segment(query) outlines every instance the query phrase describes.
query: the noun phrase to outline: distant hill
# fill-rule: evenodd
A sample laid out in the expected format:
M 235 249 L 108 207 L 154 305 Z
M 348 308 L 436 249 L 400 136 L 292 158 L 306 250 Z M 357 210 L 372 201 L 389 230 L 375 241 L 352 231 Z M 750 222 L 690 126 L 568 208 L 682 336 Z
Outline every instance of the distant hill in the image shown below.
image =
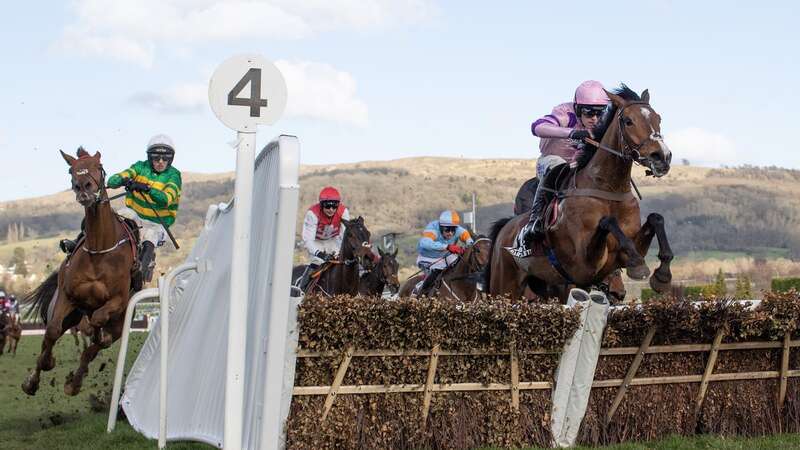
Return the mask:
M 314 203 L 321 187 L 331 184 L 339 188 L 353 215 L 363 215 L 374 237 L 386 232 L 400 232 L 404 263 L 410 264 L 419 230 L 443 209 L 452 208 L 463 211 L 470 209 L 472 191 L 477 192 L 479 232 L 485 230 L 492 221 L 511 214 L 513 200 L 519 186 L 534 173 L 534 161 L 513 159 L 470 159 L 424 157 L 323 166 L 309 165 L 301 167 L 301 196 L 297 227 L 307 207 Z M 646 178 L 640 169 L 636 168 L 636 181 L 643 193 L 642 214 L 657 211 L 664 215 L 673 249 L 678 255 L 701 255 L 705 252 L 730 252 L 767 257 L 779 256 L 800 258 L 800 171 L 777 168 L 747 167 L 716 169 L 676 165 L 667 177 L 660 179 Z M 0 246 L 13 246 L 16 238 L 27 240 L 75 234 L 83 214 L 70 191 L 48 196 L 0 203 Z M 233 191 L 232 174 L 184 174 L 184 192 L 175 233 L 184 245 L 181 252 L 165 257 L 170 263 L 182 257 L 201 228 L 208 205 L 229 200 Z M 57 259 L 59 255 L 40 249 L 46 259 Z

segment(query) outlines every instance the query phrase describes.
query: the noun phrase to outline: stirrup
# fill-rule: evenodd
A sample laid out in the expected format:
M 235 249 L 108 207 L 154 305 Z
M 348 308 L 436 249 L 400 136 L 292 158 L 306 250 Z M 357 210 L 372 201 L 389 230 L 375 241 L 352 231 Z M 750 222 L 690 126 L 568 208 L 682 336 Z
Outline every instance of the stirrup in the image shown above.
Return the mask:
M 63 253 L 68 254 L 70 254 L 74 252 L 77 246 L 77 242 L 72 240 L 66 239 L 62 239 L 59 243 L 59 247 Z

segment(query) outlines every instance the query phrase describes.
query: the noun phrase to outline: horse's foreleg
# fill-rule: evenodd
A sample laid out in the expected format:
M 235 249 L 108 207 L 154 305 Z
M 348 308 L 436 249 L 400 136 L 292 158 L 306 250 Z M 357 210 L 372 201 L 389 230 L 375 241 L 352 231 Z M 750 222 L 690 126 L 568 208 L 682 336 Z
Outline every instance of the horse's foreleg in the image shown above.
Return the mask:
M 124 316 L 111 320 L 108 324 L 105 332 L 101 334 L 100 330 L 96 330 L 91 344 L 82 352 L 79 365 L 75 372 L 69 375 L 66 380 L 64 387 L 64 392 L 68 395 L 73 396 L 78 394 L 81 389 L 83 380 L 88 372 L 88 366 L 96 357 L 99 351 L 109 346 L 121 336 L 124 322 Z M 105 334 L 111 337 L 107 345 L 99 338 Z
M 593 266 L 598 264 L 601 257 L 605 254 L 608 234 L 611 234 L 619 242 L 621 260 L 626 269 L 627 274 L 630 278 L 640 280 L 645 278 L 651 273 L 643 257 L 638 251 L 634 242 L 623 233 L 616 218 L 606 216 L 601 219 L 597 229 L 589 244 L 587 255 L 587 259 Z
M 670 266 L 672 260 L 674 256 L 667 239 L 664 224 L 664 217 L 656 213 L 650 213 L 635 239 L 637 250 L 642 256 L 646 255 L 652 241 L 653 237 L 657 238 L 659 249 L 658 258 L 660 262 L 659 266 L 654 272 L 649 281 L 652 288 L 657 292 L 665 292 L 670 289 L 672 276 Z
M 63 294 L 59 293 L 54 308 L 52 316 L 47 325 L 42 343 L 41 352 L 38 358 L 36 367 L 32 373 L 30 373 L 22 385 L 22 390 L 29 395 L 35 395 L 38 389 L 40 380 L 40 372 L 52 370 L 56 363 L 54 356 L 52 354 L 52 349 L 59 338 L 63 335 L 65 322 L 72 314 L 75 308 Z
M 95 334 L 93 341 L 99 343 L 105 347 L 109 346 L 113 342 L 113 338 L 105 330 L 110 322 L 114 322 L 124 316 L 128 299 L 122 296 L 118 296 L 110 299 L 101 307 L 94 311 L 89 319 L 89 323 L 94 330 Z

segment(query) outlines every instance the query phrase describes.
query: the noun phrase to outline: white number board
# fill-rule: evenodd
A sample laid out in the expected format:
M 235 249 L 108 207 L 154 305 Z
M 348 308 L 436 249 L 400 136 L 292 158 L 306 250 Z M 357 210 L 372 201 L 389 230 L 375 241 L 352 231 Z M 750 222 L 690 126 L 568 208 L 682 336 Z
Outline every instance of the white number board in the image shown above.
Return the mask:
M 275 123 L 283 113 L 287 100 L 287 89 L 283 76 L 276 66 L 261 55 L 237 55 L 222 63 L 215 71 L 209 83 L 209 99 L 211 107 L 215 114 L 226 126 L 237 131 L 255 132 L 259 124 L 267 125 Z

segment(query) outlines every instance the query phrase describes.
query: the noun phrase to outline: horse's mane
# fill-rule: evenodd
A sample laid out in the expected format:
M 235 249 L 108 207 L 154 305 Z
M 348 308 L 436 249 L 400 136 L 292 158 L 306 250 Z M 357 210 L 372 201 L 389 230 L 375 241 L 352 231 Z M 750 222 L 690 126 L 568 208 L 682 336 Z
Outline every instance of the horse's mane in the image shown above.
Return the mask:
M 600 143 L 609 127 L 616 116 L 617 108 L 612 102 L 608 108 L 592 131 L 595 140 Z M 583 145 L 583 150 L 577 160 L 577 170 L 583 169 L 589 162 L 597 151 L 597 147 L 587 143 Z M 619 87 L 612 90 L 611 92 L 627 101 L 641 101 L 641 97 L 622 82 Z
M 489 251 L 490 255 L 493 253 L 495 244 L 498 236 L 503 227 L 510 221 L 514 218 L 512 217 L 506 217 L 498 220 L 491 225 L 489 234 L 489 238 L 491 242 L 490 250 Z M 487 289 L 490 283 L 491 275 L 491 259 L 484 270 L 484 285 Z
M 88 157 L 90 156 L 88 152 L 82 146 L 78 146 L 80 147 L 77 149 L 76 155 L 80 158 Z

